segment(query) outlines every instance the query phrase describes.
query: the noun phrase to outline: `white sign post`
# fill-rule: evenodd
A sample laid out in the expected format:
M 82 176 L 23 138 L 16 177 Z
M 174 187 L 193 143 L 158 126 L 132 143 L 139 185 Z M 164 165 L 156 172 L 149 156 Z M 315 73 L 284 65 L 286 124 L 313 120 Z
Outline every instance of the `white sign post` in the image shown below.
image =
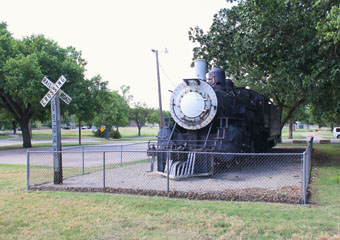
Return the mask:
M 62 170 L 61 139 L 60 116 L 60 103 L 59 98 L 63 100 L 67 104 L 71 103 L 72 98 L 70 97 L 60 89 L 65 82 L 67 81 L 65 77 L 61 76 L 55 84 L 45 77 L 43 78 L 42 82 L 49 90 L 47 94 L 42 98 L 40 102 L 43 107 L 47 105 L 50 100 L 51 102 L 51 108 L 52 130 L 52 144 L 53 154 L 54 176 L 54 184 L 62 184 Z

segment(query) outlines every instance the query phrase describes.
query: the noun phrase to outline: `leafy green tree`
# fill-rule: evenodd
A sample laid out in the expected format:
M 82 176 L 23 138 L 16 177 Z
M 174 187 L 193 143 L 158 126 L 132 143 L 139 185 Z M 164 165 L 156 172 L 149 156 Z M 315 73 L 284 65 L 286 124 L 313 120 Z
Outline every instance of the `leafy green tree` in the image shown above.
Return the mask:
M 152 108 L 148 108 L 145 103 L 142 103 L 138 102 L 134 104 L 134 108 L 130 109 L 129 118 L 130 120 L 135 122 L 137 126 L 138 130 L 138 136 L 141 136 L 141 130 L 143 126 L 145 126 L 146 123 L 149 119 L 153 111 L 153 109 Z
M 0 108 L 5 110 L 11 114 L 21 127 L 23 136 L 23 147 L 27 148 L 32 146 L 29 131 L 29 121 L 39 120 L 43 121 L 49 118 L 50 114 L 50 109 L 43 108 L 40 104 L 40 100 L 48 90 L 41 85 L 41 80 L 44 76 L 48 77 L 51 81 L 55 81 L 63 74 L 69 81 L 63 86 L 63 90 L 73 97 L 76 97 L 73 93 L 74 89 L 84 80 L 85 61 L 81 57 L 81 53 L 77 51 L 72 47 L 64 48 L 59 47 L 54 41 L 47 39 L 42 35 L 26 37 L 21 40 L 14 39 L 8 31 L 6 23 L 0 23 Z M 72 109 L 72 106 L 60 106 L 66 109 Z
M 107 82 L 102 80 L 101 76 L 97 75 L 89 80 L 85 80 L 81 82 L 79 82 L 75 88 L 74 92 L 74 96 L 72 100 L 72 113 L 73 111 L 78 122 L 79 132 L 79 145 L 81 145 L 81 136 L 82 122 L 91 122 L 95 118 L 96 114 L 100 113 L 102 109 L 102 105 L 103 99 L 105 95 L 109 90 L 107 88 Z
M 288 131 L 289 129 L 288 139 L 293 139 L 294 124 L 298 121 L 306 123 L 310 124 L 309 123 L 309 110 L 307 106 L 300 105 L 292 115 L 288 121 Z M 287 110 L 285 109 L 283 112 L 284 117 L 287 114 Z
M 150 115 L 148 121 L 149 123 L 154 124 L 158 124 L 159 126 L 160 122 L 160 110 L 158 109 L 154 109 Z M 171 116 L 170 112 L 168 111 L 162 111 L 162 117 L 165 118 L 170 118 Z
M 340 76 L 340 70 L 339 66 L 340 58 L 340 49 L 339 45 L 340 41 L 340 1 L 336 1 L 338 4 L 333 4 L 332 9 L 328 11 L 326 17 L 321 19 L 320 20 L 317 25 L 318 35 L 323 46 L 319 48 L 318 53 L 322 56 L 314 67 L 314 75 L 318 80 L 315 87 L 319 94 L 313 94 L 312 102 L 313 106 L 313 113 L 320 116 L 322 115 L 329 119 L 327 116 L 340 116 L 340 86 L 339 82 Z M 327 4 L 327 1 L 321 1 L 317 4 Z
M 133 95 L 130 94 L 130 86 L 126 85 L 122 85 L 120 88 L 121 93 L 125 102 L 128 104 L 130 104 L 133 98 Z
M 12 116 L 12 115 L 5 111 L 1 111 L 3 112 L 0 112 L 0 124 L 1 124 L 0 126 L 1 128 L 3 124 L 7 129 L 8 129 L 12 128 L 13 132 L 13 134 L 16 134 L 17 123 L 16 122 Z
M 287 108 L 287 113 L 281 122 L 281 129 L 292 116 L 298 107 L 315 99 L 322 98 L 322 93 L 319 88 L 322 85 L 334 86 L 337 80 L 338 72 L 331 74 L 326 77 L 330 70 L 336 68 L 326 68 L 321 66 L 329 55 L 329 49 L 321 50 L 328 44 L 318 35 L 317 24 L 325 18 L 333 5 L 339 4 L 339 0 L 319 1 L 286 1 L 268 0 L 264 1 L 246 0 L 240 0 L 237 5 L 230 9 L 221 9 L 214 17 L 212 25 L 207 33 L 198 27 L 189 31 L 189 39 L 198 44 L 194 49 L 194 58 L 203 58 L 209 61 L 210 65 L 218 65 L 223 67 L 238 86 L 248 86 L 273 99 L 280 112 L 283 113 L 283 108 Z
M 98 126 L 103 125 L 106 127 L 107 139 L 109 138 L 109 133 L 113 126 L 115 126 L 118 133 L 119 127 L 127 126 L 129 123 L 128 119 L 129 107 L 122 96 L 116 91 L 107 92 L 102 100 L 102 104 L 100 112 L 97 113 L 95 120 L 95 124 Z

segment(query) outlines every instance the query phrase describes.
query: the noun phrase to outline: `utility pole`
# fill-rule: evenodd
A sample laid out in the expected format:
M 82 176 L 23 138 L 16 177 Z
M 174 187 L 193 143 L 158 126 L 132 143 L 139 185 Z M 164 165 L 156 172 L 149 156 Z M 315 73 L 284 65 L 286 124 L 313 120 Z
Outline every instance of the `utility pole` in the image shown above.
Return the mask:
M 160 115 L 160 127 L 162 127 L 162 106 L 161 89 L 160 80 L 159 65 L 158 50 L 156 50 L 156 58 L 157 72 L 158 88 L 159 103 Z
M 161 91 L 160 79 L 159 68 L 158 51 L 159 50 L 156 50 L 152 49 L 152 52 L 154 52 L 156 56 L 156 62 L 157 72 L 158 88 L 159 105 L 160 113 L 160 127 L 162 127 L 162 108 Z

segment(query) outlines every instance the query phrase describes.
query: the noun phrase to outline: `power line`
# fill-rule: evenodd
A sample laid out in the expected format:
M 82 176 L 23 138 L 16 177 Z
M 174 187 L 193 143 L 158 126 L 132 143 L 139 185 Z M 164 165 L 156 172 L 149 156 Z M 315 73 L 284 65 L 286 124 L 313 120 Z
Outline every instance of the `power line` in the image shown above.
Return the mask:
M 175 87 L 177 86 L 173 83 L 173 82 L 168 76 L 164 70 L 161 64 L 159 64 L 161 70 L 164 75 L 171 84 Z

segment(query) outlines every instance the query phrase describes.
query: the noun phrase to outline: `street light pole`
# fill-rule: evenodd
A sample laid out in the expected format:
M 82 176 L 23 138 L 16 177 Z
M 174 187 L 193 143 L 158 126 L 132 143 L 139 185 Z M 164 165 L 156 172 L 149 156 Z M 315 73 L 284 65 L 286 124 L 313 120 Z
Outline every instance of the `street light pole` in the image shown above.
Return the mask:
M 159 103 L 160 115 L 160 127 L 162 127 L 162 107 L 161 90 L 160 80 L 159 65 L 158 54 L 158 50 L 156 50 L 152 49 L 152 52 L 154 52 L 156 56 L 156 62 L 157 72 L 158 88 Z

